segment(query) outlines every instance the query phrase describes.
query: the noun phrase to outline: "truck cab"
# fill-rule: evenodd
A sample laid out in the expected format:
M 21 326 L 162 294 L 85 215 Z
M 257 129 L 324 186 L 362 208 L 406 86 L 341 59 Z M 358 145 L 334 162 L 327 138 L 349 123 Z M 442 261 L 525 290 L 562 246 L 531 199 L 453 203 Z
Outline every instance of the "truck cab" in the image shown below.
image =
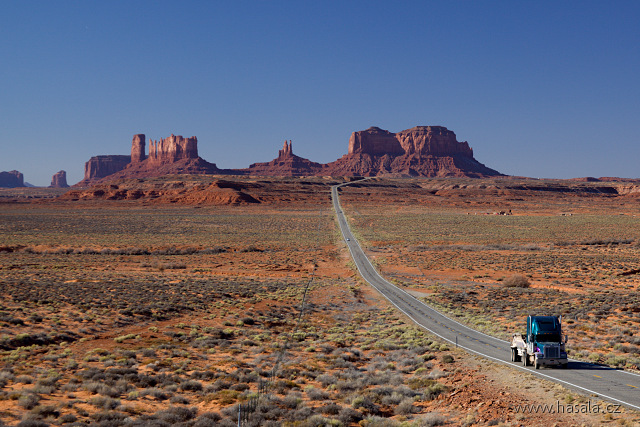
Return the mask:
M 537 369 L 541 366 L 559 366 L 566 368 L 568 364 L 568 359 L 565 347 L 567 341 L 567 337 L 563 335 L 562 330 L 561 317 L 551 316 L 528 316 L 527 321 L 527 330 L 526 335 L 514 334 L 511 345 L 512 357 L 512 361 L 522 360 L 524 366 L 533 365 Z

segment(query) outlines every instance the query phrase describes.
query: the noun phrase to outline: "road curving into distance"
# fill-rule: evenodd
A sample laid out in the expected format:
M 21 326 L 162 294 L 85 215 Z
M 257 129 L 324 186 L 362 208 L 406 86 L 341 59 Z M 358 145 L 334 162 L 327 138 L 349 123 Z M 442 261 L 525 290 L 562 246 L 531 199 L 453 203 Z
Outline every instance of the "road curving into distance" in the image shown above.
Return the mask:
M 550 368 L 543 368 L 536 370 L 532 367 L 524 367 L 520 362 L 510 362 L 510 344 L 503 340 L 481 333 L 447 317 L 383 278 L 372 264 L 351 232 L 339 201 L 338 188 L 358 182 L 354 181 L 332 187 L 331 197 L 341 232 L 357 268 L 363 279 L 418 325 L 448 342 L 469 352 L 529 373 L 561 384 L 587 395 L 592 399 L 597 398 L 617 404 L 621 404 L 630 409 L 640 410 L 640 375 L 633 373 L 569 359 L 568 369 Z

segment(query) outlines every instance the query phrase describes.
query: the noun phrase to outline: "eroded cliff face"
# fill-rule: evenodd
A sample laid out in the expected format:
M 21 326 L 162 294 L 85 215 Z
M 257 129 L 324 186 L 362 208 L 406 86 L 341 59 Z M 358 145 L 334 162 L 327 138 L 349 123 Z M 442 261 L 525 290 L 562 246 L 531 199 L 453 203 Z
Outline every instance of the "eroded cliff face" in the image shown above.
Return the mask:
M 197 140 L 195 136 L 188 138 L 173 134 L 169 137 L 149 141 L 149 153 L 146 155 L 146 134 L 135 134 L 132 139 L 130 156 L 119 155 L 97 156 L 91 158 L 85 165 L 85 175 L 83 180 L 73 186 L 75 187 L 91 185 L 106 179 L 140 178 L 171 174 L 191 174 L 214 173 L 219 171 L 215 165 L 205 161 L 198 156 Z
M 156 141 L 152 140 L 149 141 L 149 154 L 148 158 L 151 163 L 170 163 L 185 159 L 198 159 L 197 138 L 193 136 L 189 138 L 185 138 L 180 135 L 171 135 L 170 137 L 162 139 Z
M 434 177 L 457 176 L 483 177 L 500 175 L 500 173 L 483 165 L 474 159 L 473 152 L 468 143 L 457 141 L 455 133 L 442 126 L 416 126 L 416 127 L 395 133 L 375 127 L 353 133 L 350 138 L 348 154 L 334 162 L 324 165 L 322 175 L 361 175 L 368 176 L 385 175 Z
M 8 171 L 4 171 L 0 172 L 0 187 L 10 188 L 21 187 L 25 186 L 24 182 L 24 178 L 22 173 L 16 170 Z
M 146 152 L 146 134 L 137 134 L 133 136 L 130 156 L 95 156 L 85 165 L 85 179 L 75 186 L 94 184 L 105 179 L 145 178 L 170 174 L 212 174 L 282 176 L 369 176 L 384 175 L 438 177 L 450 176 L 463 177 L 480 177 L 502 175 L 496 171 L 485 166 L 474 159 L 473 152 L 468 143 L 457 141 L 455 133 L 442 126 L 418 126 L 395 133 L 375 127 L 353 133 L 349 139 L 348 153 L 336 161 L 326 164 L 317 163 L 293 154 L 292 141 L 285 141 L 276 158 L 270 162 L 256 163 L 245 169 L 229 170 L 221 169 L 199 157 L 196 136 L 186 138 L 178 134 L 156 140 L 149 140 L 148 156 Z
M 66 188 L 70 186 L 67 184 L 66 175 L 66 171 L 62 170 L 53 175 L 52 178 L 51 185 L 48 187 L 55 188 Z
M 146 158 L 146 138 L 145 134 L 135 134 L 132 141 L 131 154 L 131 163 L 138 163 L 144 161 Z
M 394 156 L 405 154 L 405 150 L 400 143 L 395 134 L 377 127 L 371 127 L 364 131 L 353 132 L 350 138 L 349 143 L 348 154 L 367 154 L 375 156 L 381 156 L 386 154 Z
M 423 156 L 450 156 L 457 155 L 469 157 L 473 157 L 473 153 L 467 142 L 458 142 L 455 133 L 442 126 L 418 126 L 397 133 L 393 133 L 376 127 L 372 127 L 364 131 L 358 131 L 353 133 L 350 138 L 348 154 L 367 154 L 375 156 L 389 155 L 394 156 L 416 154 Z
M 442 126 L 418 126 L 413 128 L 399 132 L 395 135 L 406 154 L 418 154 L 421 156 L 452 156 L 473 157 L 473 152 L 466 141 L 458 143 L 455 133 Z
M 98 155 L 100 156 L 95 156 L 85 163 L 84 176 L 83 181 L 90 181 L 106 177 L 123 169 L 131 162 L 131 157 L 127 155 Z

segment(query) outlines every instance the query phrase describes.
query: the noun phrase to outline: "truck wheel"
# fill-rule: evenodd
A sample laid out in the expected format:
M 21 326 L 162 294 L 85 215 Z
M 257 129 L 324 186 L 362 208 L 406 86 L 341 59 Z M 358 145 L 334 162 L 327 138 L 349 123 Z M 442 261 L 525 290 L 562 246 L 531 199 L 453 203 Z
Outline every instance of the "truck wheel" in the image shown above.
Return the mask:
M 521 358 L 522 357 L 523 366 L 525 366 L 525 368 L 528 364 L 528 356 L 526 352 L 526 351 L 522 354 Z

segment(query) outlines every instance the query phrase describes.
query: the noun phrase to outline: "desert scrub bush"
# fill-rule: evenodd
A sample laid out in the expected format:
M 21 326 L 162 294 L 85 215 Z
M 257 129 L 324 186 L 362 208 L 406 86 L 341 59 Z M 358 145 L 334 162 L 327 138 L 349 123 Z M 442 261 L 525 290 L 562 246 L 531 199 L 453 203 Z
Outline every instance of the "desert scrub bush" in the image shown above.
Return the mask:
M 359 409 L 364 412 L 375 415 L 380 413 L 380 409 L 368 395 L 358 396 L 352 399 L 351 404 L 352 408 L 357 410 Z
M 172 393 L 164 391 L 164 390 L 158 388 L 152 387 L 153 388 L 148 388 L 141 391 L 140 390 L 140 395 L 141 397 L 146 396 L 150 396 L 156 400 L 158 401 L 162 401 L 170 399 L 171 396 L 172 398 Z
M 416 412 L 417 408 L 413 405 L 414 401 L 413 399 L 409 398 L 404 398 L 394 409 L 394 414 L 397 415 L 409 415 Z
M 139 335 L 133 334 L 128 334 L 126 335 L 125 335 L 114 338 L 114 341 L 117 343 L 121 343 L 125 341 L 125 340 L 134 339 L 139 339 L 140 337 Z
M 305 392 L 311 401 L 318 401 L 327 400 L 329 397 L 329 393 L 323 390 L 310 386 L 305 388 Z
M 441 361 L 444 363 L 452 363 L 454 362 L 454 358 L 453 356 L 449 354 L 446 354 L 441 357 Z
M 201 391 L 203 390 L 203 386 L 201 382 L 196 380 L 189 380 L 182 382 L 180 385 L 180 389 L 184 391 L 190 391 L 194 392 Z
M 68 424 L 76 422 L 78 419 L 74 414 L 68 413 L 63 415 L 59 418 L 60 423 Z
M 37 394 L 29 393 L 25 393 L 27 394 L 22 394 L 18 399 L 18 405 L 25 409 L 30 410 L 37 406 L 40 400 L 40 398 Z
M 173 395 L 169 400 L 170 403 L 175 404 L 185 404 L 185 405 L 189 403 L 189 399 L 181 395 Z
M 52 418 L 56 418 L 60 416 L 60 411 L 55 406 L 51 405 L 38 405 L 32 409 L 29 413 L 29 417 L 33 417 L 35 419 Z
M 436 397 L 447 390 L 447 387 L 440 383 L 436 383 L 427 387 L 423 392 L 423 398 L 426 400 L 432 400 L 436 398 Z
M 427 388 L 432 385 L 436 383 L 435 379 L 428 378 L 422 377 L 413 377 L 408 380 L 408 385 L 411 390 L 419 390 Z
M 393 419 L 387 418 L 382 418 L 384 417 L 373 415 L 375 416 L 370 416 L 360 422 L 359 425 L 363 427 L 396 427 L 401 425 L 400 422 Z
M 156 417 L 161 420 L 172 425 L 186 422 L 196 417 L 197 412 L 197 408 L 175 407 L 171 407 L 165 410 L 160 411 L 155 414 Z
M 613 356 L 608 357 L 606 361 L 607 364 L 610 365 L 617 367 L 623 367 L 626 363 L 627 361 L 625 357 L 613 355 Z
M 523 275 L 519 274 L 515 274 L 507 278 L 502 282 L 504 287 L 511 288 L 529 288 L 531 284 L 529 278 Z
M 288 394 L 282 399 L 282 403 L 286 408 L 291 409 L 295 409 L 297 408 L 303 403 L 302 396 L 299 392 L 292 392 Z
M 429 413 L 416 418 L 413 424 L 414 427 L 433 427 L 435 426 L 444 425 L 446 421 L 446 418 L 439 414 L 435 413 Z
M 15 380 L 16 383 L 28 384 L 32 384 L 35 380 L 32 376 L 26 375 L 19 375 Z
M 120 404 L 119 400 L 104 396 L 97 396 L 89 400 L 89 403 L 97 408 L 107 410 L 112 410 L 117 408 Z

